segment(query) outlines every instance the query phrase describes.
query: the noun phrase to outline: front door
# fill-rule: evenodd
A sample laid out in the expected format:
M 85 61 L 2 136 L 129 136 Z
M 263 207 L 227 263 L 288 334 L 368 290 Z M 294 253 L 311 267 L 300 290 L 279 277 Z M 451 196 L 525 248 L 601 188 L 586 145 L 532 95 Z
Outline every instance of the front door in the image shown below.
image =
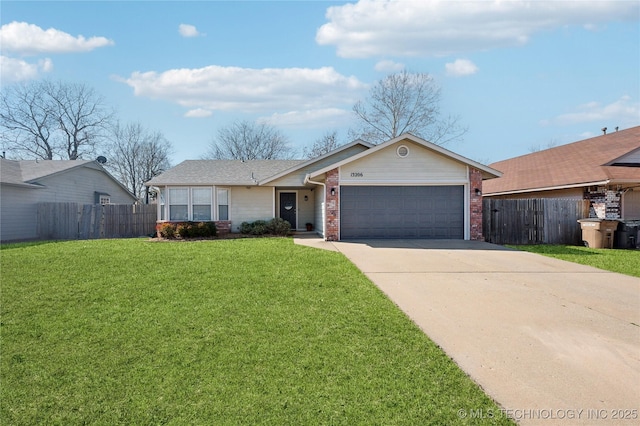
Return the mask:
M 296 192 L 280 192 L 280 218 L 281 218 L 287 221 L 291 224 L 291 229 L 294 230 L 296 229 Z

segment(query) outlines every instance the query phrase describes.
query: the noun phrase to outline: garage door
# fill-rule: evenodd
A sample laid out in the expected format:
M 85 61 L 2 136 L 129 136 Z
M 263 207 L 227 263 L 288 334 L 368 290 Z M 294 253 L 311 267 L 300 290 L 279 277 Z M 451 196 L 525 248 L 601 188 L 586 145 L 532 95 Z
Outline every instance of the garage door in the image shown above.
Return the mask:
M 414 238 L 437 239 L 464 239 L 464 186 L 341 186 L 340 209 L 341 239 L 366 238 Z

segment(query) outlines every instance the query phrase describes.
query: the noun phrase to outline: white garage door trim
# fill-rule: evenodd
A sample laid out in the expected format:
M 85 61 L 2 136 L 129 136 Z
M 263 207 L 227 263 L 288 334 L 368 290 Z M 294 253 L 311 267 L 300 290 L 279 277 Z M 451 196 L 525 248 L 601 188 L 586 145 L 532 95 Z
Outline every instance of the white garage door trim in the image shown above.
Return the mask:
M 469 239 L 469 207 L 468 184 L 456 183 L 436 185 L 342 185 L 340 193 L 340 238 L 444 238 Z M 452 211 L 445 216 L 459 221 L 442 233 L 437 233 L 443 229 L 432 224 L 442 223 L 443 218 L 440 210 L 433 208 L 432 204 L 423 202 L 422 195 L 447 197 L 447 200 L 454 200 L 454 204 L 445 204 Z M 353 209 L 357 216 L 359 208 L 383 210 L 380 214 L 365 215 L 357 217 L 342 212 Z M 391 220 L 389 214 L 398 218 L 396 230 L 397 234 L 386 229 Z M 385 196 L 399 197 L 397 204 L 388 205 L 388 200 L 383 200 Z M 403 205 L 393 213 L 384 213 L 399 204 Z M 378 229 L 372 234 L 366 235 L 368 229 Z M 414 197 L 403 200 L 403 196 Z M 426 210 L 427 215 L 420 214 Z M 359 224 L 360 219 L 365 222 Z M 381 200 L 376 204 L 376 200 Z

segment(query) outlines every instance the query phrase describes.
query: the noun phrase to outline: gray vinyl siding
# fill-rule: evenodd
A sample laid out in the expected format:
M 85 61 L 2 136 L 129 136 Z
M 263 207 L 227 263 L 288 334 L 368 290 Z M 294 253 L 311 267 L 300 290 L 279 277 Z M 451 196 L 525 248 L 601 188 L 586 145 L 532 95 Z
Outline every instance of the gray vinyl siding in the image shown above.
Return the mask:
M 317 190 L 312 191 L 304 189 L 306 190 L 297 190 L 297 196 L 298 212 L 297 221 L 298 229 L 305 229 L 307 223 L 311 223 L 316 227 L 315 219 L 314 214 L 314 201 Z M 303 198 L 307 195 L 308 199 L 306 202 Z
M 37 224 L 36 222 L 38 197 L 42 190 L 18 187 L 6 185 L 2 185 L 0 189 L 2 195 L 2 199 L 0 203 L 0 241 L 6 242 L 9 241 L 37 239 Z
M 73 202 L 83 204 L 95 204 L 95 192 L 109 194 L 111 204 L 133 204 L 135 200 L 126 190 L 102 171 L 89 167 L 79 167 L 71 170 L 46 177 L 37 180 L 37 184 L 42 185 L 42 188 L 35 189 L 6 185 L 2 185 L 0 207 L 0 241 L 28 240 L 37 238 L 37 204 L 41 202 Z
M 307 174 L 311 173 L 355 155 L 367 149 L 367 148 L 361 145 L 355 145 L 350 148 L 346 149 L 303 168 L 283 177 L 268 183 L 268 185 L 279 186 L 302 186 L 305 178 Z
M 325 199 L 324 194 L 325 186 L 316 186 L 315 193 L 315 200 L 314 198 L 315 206 L 314 231 L 320 235 L 324 237 L 325 210 Z
M 271 220 L 274 216 L 274 188 L 270 187 L 235 187 L 231 187 L 230 196 L 230 219 L 232 222 L 231 232 L 238 232 L 242 222 L 252 222 L 258 220 Z M 222 186 L 217 188 L 223 188 Z
M 625 193 L 622 200 L 622 211 L 623 219 L 629 219 L 640 220 L 640 188 L 635 188 L 626 192 Z
M 95 204 L 95 192 L 110 194 L 110 204 L 133 204 L 135 200 L 119 184 L 108 177 L 104 172 L 94 169 L 86 167 L 72 169 L 66 173 L 62 173 L 39 179 L 38 183 L 46 187 L 38 191 L 39 197 L 39 202 L 73 202 L 85 204 Z
M 411 184 L 437 184 L 466 183 L 469 179 L 466 165 L 412 142 L 405 140 L 396 144 L 391 145 L 379 151 L 374 155 L 370 155 L 344 165 L 340 169 L 340 185 Z M 409 156 L 400 159 L 396 152 L 399 145 L 406 145 L 409 149 Z
M 638 149 L 620 158 L 615 161 L 617 163 L 631 163 L 640 164 L 640 149 Z

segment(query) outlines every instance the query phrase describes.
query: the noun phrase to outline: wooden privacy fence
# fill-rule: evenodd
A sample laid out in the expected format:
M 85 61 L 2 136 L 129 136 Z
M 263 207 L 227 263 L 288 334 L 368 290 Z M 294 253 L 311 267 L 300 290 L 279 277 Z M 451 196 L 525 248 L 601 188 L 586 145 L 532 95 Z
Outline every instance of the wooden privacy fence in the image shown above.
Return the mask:
M 37 210 L 37 221 L 38 237 L 45 240 L 54 239 L 91 239 L 136 237 L 150 235 L 155 232 L 156 218 L 156 205 L 105 204 L 49 203 L 39 203 Z
M 486 241 L 497 244 L 561 244 L 582 245 L 581 226 L 576 220 L 589 217 L 589 201 L 572 199 L 498 199 L 484 198 L 483 203 L 483 233 Z

